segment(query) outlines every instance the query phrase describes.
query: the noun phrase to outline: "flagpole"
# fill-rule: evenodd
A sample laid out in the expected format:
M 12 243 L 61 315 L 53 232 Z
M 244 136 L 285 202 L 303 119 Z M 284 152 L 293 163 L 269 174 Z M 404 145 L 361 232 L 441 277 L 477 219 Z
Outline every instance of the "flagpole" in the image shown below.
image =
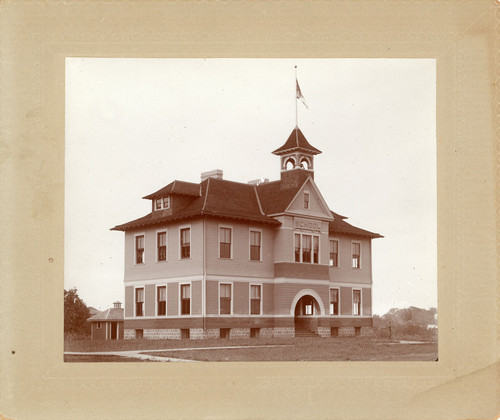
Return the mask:
M 297 89 L 297 66 L 295 66 L 295 70 L 296 88 L 295 96 L 296 110 L 296 128 L 298 128 L 298 106 Z

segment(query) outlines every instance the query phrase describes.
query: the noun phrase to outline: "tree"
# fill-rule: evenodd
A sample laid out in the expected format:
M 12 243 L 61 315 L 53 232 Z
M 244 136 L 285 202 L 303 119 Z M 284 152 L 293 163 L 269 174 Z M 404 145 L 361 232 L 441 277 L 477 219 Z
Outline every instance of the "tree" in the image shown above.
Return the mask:
M 90 327 L 87 320 L 90 316 L 89 310 L 83 300 L 78 296 L 78 292 L 76 288 L 73 288 L 69 290 L 64 290 L 64 334 L 86 335 L 90 335 Z

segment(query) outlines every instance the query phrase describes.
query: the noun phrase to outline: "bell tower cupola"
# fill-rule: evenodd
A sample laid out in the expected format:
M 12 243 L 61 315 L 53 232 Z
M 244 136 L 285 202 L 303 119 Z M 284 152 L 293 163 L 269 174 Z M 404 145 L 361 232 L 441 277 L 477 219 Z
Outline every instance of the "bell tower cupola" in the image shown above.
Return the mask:
M 304 178 L 304 175 L 314 177 L 314 156 L 323 152 L 310 145 L 302 132 L 298 127 L 295 127 L 285 144 L 272 152 L 274 154 L 280 157 L 280 169 L 282 181 L 292 181 Z

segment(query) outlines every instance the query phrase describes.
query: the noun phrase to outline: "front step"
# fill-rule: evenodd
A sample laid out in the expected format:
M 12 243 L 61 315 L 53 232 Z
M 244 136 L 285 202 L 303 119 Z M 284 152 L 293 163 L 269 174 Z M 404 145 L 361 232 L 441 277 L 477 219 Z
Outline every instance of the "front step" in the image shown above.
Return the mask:
M 295 328 L 295 337 L 320 337 L 317 333 L 307 329 L 307 328 L 304 327 L 299 325 L 296 325 Z

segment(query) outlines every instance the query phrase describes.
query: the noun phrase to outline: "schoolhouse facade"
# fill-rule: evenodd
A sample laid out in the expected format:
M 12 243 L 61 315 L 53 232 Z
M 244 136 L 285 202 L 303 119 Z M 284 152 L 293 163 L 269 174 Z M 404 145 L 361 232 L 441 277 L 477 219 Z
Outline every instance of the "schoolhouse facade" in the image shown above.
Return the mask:
M 281 175 L 279 181 L 242 183 L 224 180 L 220 170 L 204 173 L 200 183 L 174 181 L 158 191 L 144 197 L 151 201 L 152 211 L 146 216 L 112 228 L 125 233 L 125 295 L 124 338 L 184 338 L 289 337 L 314 334 L 321 336 L 358 334 L 372 327 L 372 277 L 371 240 L 382 236 L 353 226 L 346 222 L 346 218 L 330 210 L 314 181 L 314 156 L 322 152 L 309 143 L 297 126 L 283 146 L 272 152 L 280 158 Z

